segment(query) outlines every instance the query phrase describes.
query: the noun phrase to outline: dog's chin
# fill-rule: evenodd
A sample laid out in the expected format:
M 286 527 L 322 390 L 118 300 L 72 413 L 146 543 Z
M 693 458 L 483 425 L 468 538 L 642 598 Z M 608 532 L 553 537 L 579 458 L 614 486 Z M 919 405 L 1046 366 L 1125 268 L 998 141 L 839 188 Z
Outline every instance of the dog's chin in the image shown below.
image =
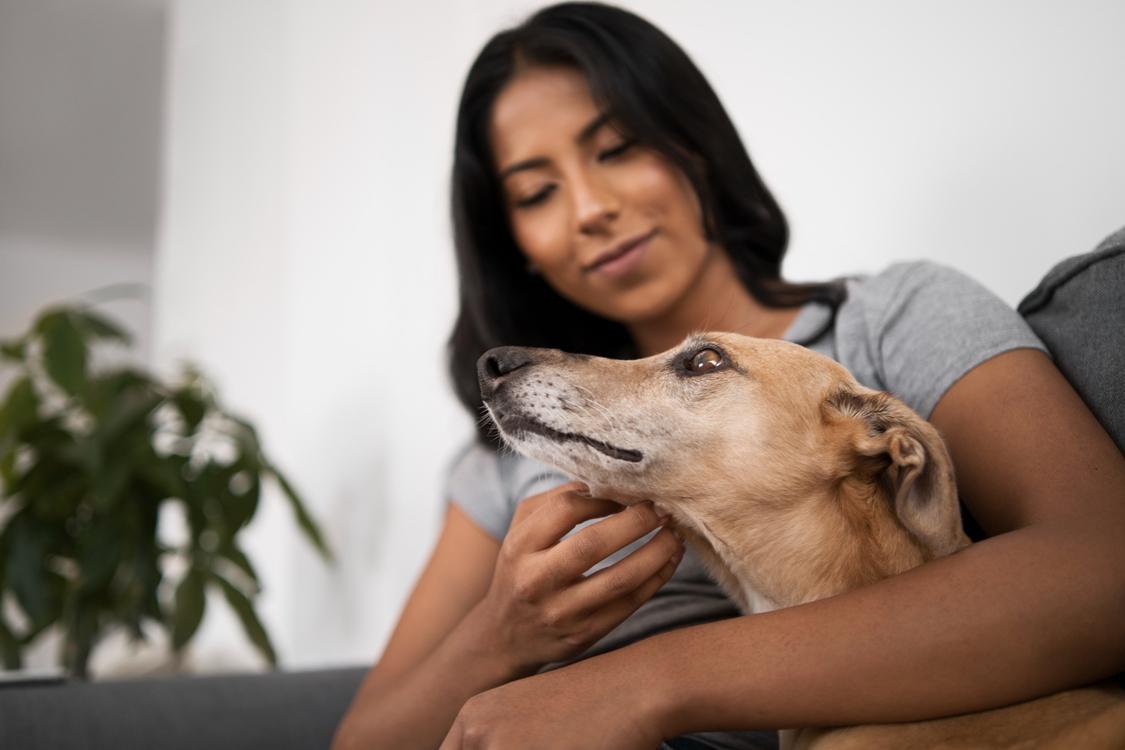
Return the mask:
M 602 477 L 610 473 L 606 465 L 616 462 L 586 446 L 572 443 L 560 443 L 539 434 L 524 432 L 508 432 L 501 429 L 501 434 L 506 444 L 516 452 L 559 470 L 571 477 L 588 483 L 600 481 Z
M 557 469 L 572 478 L 584 482 L 589 487 L 592 496 L 613 500 L 624 505 L 630 505 L 645 499 L 622 486 L 622 479 L 637 475 L 644 462 L 618 458 L 618 451 L 602 449 L 607 444 L 589 439 L 576 439 L 571 432 L 520 429 L 527 423 L 506 418 L 496 424 L 505 443 L 516 452 Z M 564 435 L 561 441 L 553 433 Z
M 609 442 L 577 432 L 572 432 L 551 426 L 524 414 L 511 411 L 502 414 L 498 420 L 490 405 L 489 411 L 503 438 L 511 445 L 521 452 L 519 445 L 524 442 L 531 442 L 530 438 L 539 438 L 556 447 L 558 455 L 570 457 L 578 454 L 570 449 L 592 450 L 616 463 L 639 464 L 643 462 L 644 456 L 639 450 L 618 446 Z M 555 460 L 548 463 L 556 464 Z

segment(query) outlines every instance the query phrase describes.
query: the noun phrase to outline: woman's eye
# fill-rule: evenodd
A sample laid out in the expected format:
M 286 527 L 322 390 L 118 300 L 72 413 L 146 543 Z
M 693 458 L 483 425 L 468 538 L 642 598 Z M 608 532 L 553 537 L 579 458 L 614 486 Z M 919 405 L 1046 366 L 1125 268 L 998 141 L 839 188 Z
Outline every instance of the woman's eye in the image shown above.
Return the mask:
M 630 139 L 610 148 L 599 152 L 597 157 L 599 161 L 604 161 L 612 159 L 624 153 L 636 143 L 636 139 Z
M 719 368 L 723 363 L 723 358 L 721 353 L 714 349 L 707 348 L 699 351 L 694 354 L 690 362 L 690 370 L 694 373 L 705 373 Z
M 530 196 L 516 200 L 515 205 L 520 208 L 533 206 L 543 202 L 553 191 L 554 185 L 548 185 Z

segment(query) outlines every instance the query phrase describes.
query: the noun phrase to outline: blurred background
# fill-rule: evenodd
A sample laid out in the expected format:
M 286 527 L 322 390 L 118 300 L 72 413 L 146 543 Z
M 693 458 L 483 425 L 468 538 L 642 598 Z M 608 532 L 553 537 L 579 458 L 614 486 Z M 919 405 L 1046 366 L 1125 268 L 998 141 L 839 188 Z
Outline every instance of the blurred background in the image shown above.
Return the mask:
M 260 610 L 286 668 L 370 663 L 376 658 L 429 551 L 443 516 L 442 474 L 458 447 L 472 438 L 474 420 L 455 403 L 444 370 L 444 343 L 457 305 L 446 190 L 458 89 L 476 52 L 494 31 L 517 22 L 541 4 L 506 0 L 456 0 L 408 3 L 367 0 L 0 0 L 0 339 L 22 332 L 42 306 L 64 300 L 92 300 L 138 335 L 134 358 L 162 373 L 189 359 L 216 381 L 228 407 L 257 423 L 267 449 L 303 494 L 337 555 L 330 567 L 304 542 L 281 498 L 269 495 L 248 533 L 247 550 L 265 581 Z M 928 258 L 968 272 L 1014 306 L 1051 266 L 1125 224 L 1124 3 L 980 0 L 831 2 L 630 0 L 621 4 L 649 18 L 684 46 L 725 101 L 761 173 L 791 218 L 792 240 L 786 275 L 796 281 L 878 270 L 897 260 Z M 199 672 L 254 669 L 262 664 L 226 607 L 211 607 L 186 663 Z M 138 651 L 113 638 L 94 654 L 96 674 L 125 674 L 160 660 L 160 641 Z M 46 642 L 29 661 L 54 662 Z

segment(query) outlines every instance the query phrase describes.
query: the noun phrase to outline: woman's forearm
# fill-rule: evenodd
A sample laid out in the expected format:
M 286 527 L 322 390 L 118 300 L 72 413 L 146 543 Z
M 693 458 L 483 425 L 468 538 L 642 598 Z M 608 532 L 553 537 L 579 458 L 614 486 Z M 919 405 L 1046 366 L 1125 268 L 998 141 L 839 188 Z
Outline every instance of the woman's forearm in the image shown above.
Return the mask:
M 373 683 L 362 688 L 334 740 L 333 750 L 356 750 L 363 748 L 433 749 L 440 745 L 462 705 L 472 696 L 527 674 L 505 658 L 481 647 L 487 640 L 479 631 L 480 621 L 471 613 L 457 628 L 452 631 L 428 657 L 412 670 L 387 684 L 382 684 L 375 673 Z
M 1035 697 L 1112 674 L 1125 667 L 1125 643 L 1119 627 L 1125 619 L 1125 566 L 1120 543 L 1125 531 L 1117 520 L 1100 524 L 1085 522 L 1022 529 L 975 545 L 958 554 L 848 594 L 794 608 L 670 632 L 576 665 L 584 685 L 603 684 L 609 692 L 620 691 L 648 718 L 657 723 L 666 737 L 692 731 L 858 724 L 921 719 L 985 709 Z

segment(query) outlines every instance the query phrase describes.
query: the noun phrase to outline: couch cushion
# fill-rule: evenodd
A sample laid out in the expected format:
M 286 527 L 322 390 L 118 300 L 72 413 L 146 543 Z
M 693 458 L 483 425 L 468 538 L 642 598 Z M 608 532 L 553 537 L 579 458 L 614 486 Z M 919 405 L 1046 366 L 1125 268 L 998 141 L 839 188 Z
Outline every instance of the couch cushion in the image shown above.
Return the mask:
M 1051 352 L 1059 369 L 1079 393 L 1121 450 L 1125 453 L 1125 227 L 1102 242 L 1094 251 L 1062 261 L 1047 274 L 1037 288 L 1020 303 L 1018 309 Z
M 91 683 L 73 682 L 0 688 L 0 748 L 35 750 L 94 750 L 101 749 L 242 750 L 246 748 L 292 749 L 327 748 L 338 723 L 359 686 L 366 669 L 356 668 L 319 671 L 153 679 Z

